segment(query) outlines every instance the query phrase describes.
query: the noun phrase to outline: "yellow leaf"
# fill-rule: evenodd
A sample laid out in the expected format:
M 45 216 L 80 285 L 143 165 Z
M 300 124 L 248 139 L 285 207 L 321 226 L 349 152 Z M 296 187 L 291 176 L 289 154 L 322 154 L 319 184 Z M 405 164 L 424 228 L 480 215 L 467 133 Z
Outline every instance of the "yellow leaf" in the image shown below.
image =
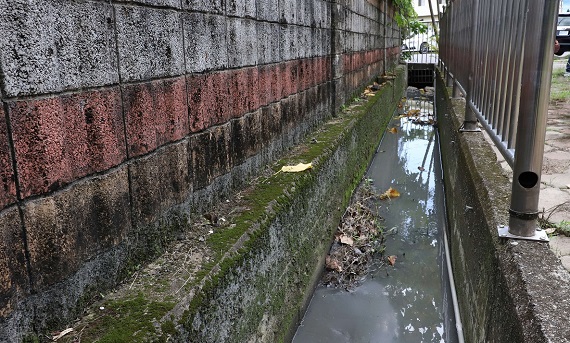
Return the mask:
M 380 195 L 380 199 L 388 199 L 398 197 L 400 196 L 400 193 L 396 190 L 391 187 L 387 190 L 387 191 Z
M 308 169 L 312 169 L 312 163 L 305 164 L 301 163 L 298 164 L 294 166 L 283 166 L 281 170 L 283 172 L 300 172 Z
M 398 132 L 397 128 L 393 127 L 394 128 L 389 129 L 389 132 L 395 134 Z

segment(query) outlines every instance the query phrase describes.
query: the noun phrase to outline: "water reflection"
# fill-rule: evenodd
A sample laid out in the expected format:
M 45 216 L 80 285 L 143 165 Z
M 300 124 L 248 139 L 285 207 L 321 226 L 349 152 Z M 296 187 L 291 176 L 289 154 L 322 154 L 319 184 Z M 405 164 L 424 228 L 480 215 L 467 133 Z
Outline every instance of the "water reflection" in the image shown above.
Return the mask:
M 387 241 L 386 255 L 397 255 L 397 261 L 393 267 L 376 264 L 366 281 L 352 292 L 323 288 L 318 288 L 293 341 L 297 343 L 340 342 L 416 343 L 421 342 L 456 342 L 452 308 L 448 294 L 447 277 L 443 255 L 442 232 L 445 222 L 443 187 L 436 133 L 433 127 L 433 106 L 427 101 L 412 99 L 407 102 L 404 112 L 417 108 L 421 110 L 420 116 L 395 118 L 390 125 L 398 128 L 398 134 L 386 133 L 367 175 L 373 182 L 378 191 L 383 192 L 391 186 L 401 193 L 401 197 L 378 203 L 378 212 L 385 220 L 386 229 L 395 228 Z

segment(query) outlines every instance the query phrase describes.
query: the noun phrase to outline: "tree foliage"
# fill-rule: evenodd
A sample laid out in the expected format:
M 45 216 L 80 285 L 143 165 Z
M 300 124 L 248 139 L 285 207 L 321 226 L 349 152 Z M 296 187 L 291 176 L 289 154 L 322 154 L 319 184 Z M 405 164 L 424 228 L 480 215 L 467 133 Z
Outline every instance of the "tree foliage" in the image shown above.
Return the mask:
M 405 39 L 419 33 L 427 33 L 427 26 L 417 20 L 417 14 L 412 4 L 412 0 L 392 0 L 395 6 L 396 10 L 395 19 L 398 25 L 402 30 L 402 35 Z

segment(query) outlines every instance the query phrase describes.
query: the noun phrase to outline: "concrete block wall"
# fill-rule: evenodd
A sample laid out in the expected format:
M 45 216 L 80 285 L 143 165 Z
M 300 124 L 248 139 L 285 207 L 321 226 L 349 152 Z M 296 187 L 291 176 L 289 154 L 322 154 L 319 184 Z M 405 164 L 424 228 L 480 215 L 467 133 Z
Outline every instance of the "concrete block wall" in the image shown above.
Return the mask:
M 353 92 L 396 63 L 400 36 L 393 19 L 392 1 L 268 0 L 111 0 L 0 0 L 0 238 L 0 338 L 16 337 L 32 327 L 54 327 L 74 314 L 82 302 L 119 281 L 132 266 L 159 253 L 186 222 L 249 181 L 257 172 L 334 113 Z

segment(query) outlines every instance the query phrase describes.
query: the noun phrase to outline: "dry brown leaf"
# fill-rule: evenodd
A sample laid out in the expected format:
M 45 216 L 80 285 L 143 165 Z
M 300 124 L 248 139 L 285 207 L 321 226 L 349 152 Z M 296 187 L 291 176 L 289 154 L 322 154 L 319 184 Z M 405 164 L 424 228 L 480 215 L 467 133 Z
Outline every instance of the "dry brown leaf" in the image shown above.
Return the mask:
M 393 198 L 401 196 L 400 195 L 400 193 L 396 190 L 391 187 L 387 190 L 387 191 L 380 195 L 380 199 L 389 199 Z
M 420 166 L 419 165 L 418 170 L 423 171 L 425 171 L 425 168 L 424 168 Z
M 397 256 L 393 255 L 391 255 L 387 257 L 387 259 L 390 265 L 393 266 L 394 266 L 395 262 L 396 262 Z
M 345 244 L 351 246 L 355 245 L 354 244 L 354 240 L 349 236 L 345 235 L 341 235 L 339 241 L 340 239 L 340 243 Z
M 393 127 L 394 128 L 389 129 L 389 132 L 395 134 L 398 132 L 397 128 Z
M 408 111 L 407 115 L 408 117 L 412 116 L 416 116 L 422 112 L 418 109 L 413 109 L 409 111 Z
M 334 258 L 329 255 L 326 256 L 325 265 L 326 269 L 335 271 L 342 272 L 342 268 L 339 262 Z

